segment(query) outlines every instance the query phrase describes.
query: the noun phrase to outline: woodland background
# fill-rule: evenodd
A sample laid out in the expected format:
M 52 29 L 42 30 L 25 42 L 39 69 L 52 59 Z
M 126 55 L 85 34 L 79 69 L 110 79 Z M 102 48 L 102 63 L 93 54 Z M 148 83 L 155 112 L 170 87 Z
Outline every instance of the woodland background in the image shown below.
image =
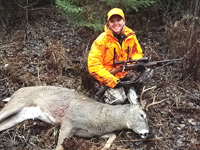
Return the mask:
M 196 150 L 200 149 L 200 118 L 199 116 L 200 108 L 200 21 L 199 17 L 200 11 L 200 4 L 199 0 L 95 0 L 8 0 L 0 0 L 0 100 L 10 96 L 18 89 L 25 86 L 52 85 L 60 86 L 74 89 L 88 96 L 92 97 L 93 89 L 91 81 L 93 81 L 87 70 L 87 57 L 92 43 L 95 39 L 103 30 L 106 20 L 106 15 L 109 10 L 114 7 L 119 7 L 123 9 L 125 14 L 127 26 L 131 28 L 135 31 L 144 53 L 151 61 L 158 60 L 178 58 L 182 58 L 182 61 L 178 62 L 172 66 L 167 66 L 159 68 L 154 68 L 155 72 L 151 81 L 146 84 L 146 88 L 156 86 L 154 90 L 150 91 L 144 95 L 144 101 L 148 104 L 154 100 L 163 102 L 148 108 L 147 113 L 149 117 L 150 134 L 148 139 L 144 140 L 140 139 L 135 133 L 128 131 L 116 131 L 117 135 L 117 139 L 111 149 L 128 149 L 132 150 L 136 149 L 157 150 L 186 150 Z M 28 120 L 6 131 L 0 132 L 0 149 L 53 149 L 56 145 L 59 127 L 55 127 L 37 120 Z M 100 149 L 106 141 L 97 137 L 90 139 L 80 139 L 75 137 L 71 139 L 66 139 L 64 143 L 65 149 Z M 7 102 L 0 101 L 1 109 Z M 138 90 L 138 95 L 140 95 L 141 90 Z

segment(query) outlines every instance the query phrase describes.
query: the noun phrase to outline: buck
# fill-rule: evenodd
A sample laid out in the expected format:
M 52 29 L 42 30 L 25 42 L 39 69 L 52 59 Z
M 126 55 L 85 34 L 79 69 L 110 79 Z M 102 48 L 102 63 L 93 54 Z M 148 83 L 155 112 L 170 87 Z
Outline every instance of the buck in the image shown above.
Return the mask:
M 25 87 L 20 89 L 14 93 L 11 97 L 9 101 L 1 111 L 0 114 L 0 131 L 2 131 L 12 127 L 17 124 L 27 119 L 39 119 L 48 123 L 55 124 L 60 124 L 60 130 L 56 150 L 63 150 L 62 141 L 63 143 L 64 138 L 68 138 L 74 135 L 79 137 L 88 138 L 96 136 L 101 136 L 108 135 L 108 140 L 106 144 L 102 149 L 108 149 L 116 138 L 116 136 L 113 132 L 116 130 L 131 129 L 135 132 L 139 134 L 142 138 L 146 138 L 149 132 L 148 121 L 145 113 L 142 108 L 137 101 L 137 96 L 135 92 L 131 87 L 127 95 L 130 104 L 118 105 L 111 105 L 98 102 L 75 91 L 70 89 L 58 87 L 50 86 L 36 86 L 34 87 Z

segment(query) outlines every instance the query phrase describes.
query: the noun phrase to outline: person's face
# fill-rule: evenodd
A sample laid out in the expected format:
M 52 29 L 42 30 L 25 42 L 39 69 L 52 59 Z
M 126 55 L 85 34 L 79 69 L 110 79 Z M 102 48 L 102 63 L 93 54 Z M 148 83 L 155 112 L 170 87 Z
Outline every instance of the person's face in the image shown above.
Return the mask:
M 121 16 L 117 15 L 113 15 L 113 17 L 112 15 L 108 22 L 108 25 L 112 31 L 113 31 L 117 34 L 121 34 L 120 33 L 122 29 L 125 24 L 125 22 Z

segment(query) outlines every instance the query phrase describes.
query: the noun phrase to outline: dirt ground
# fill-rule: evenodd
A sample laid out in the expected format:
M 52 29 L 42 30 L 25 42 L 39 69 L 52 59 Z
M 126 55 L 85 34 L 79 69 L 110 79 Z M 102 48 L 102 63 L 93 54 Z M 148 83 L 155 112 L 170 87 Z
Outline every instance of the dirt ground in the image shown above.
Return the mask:
M 68 23 L 52 6 L 42 8 L 36 12 L 30 12 L 31 18 L 28 24 L 26 21 L 16 24 L 12 27 L 6 28 L 1 27 L 0 35 L 0 108 L 3 108 L 6 103 L 1 100 L 11 96 L 14 92 L 21 87 L 28 86 L 51 85 L 60 86 L 73 89 L 90 96 L 91 88 L 88 78 L 86 63 L 88 53 L 92 42 L 97 35 L 92 30 L 85 28 L 73 28 Z M 147 92 L 143 96 L 143 101 L 148 105 L 154 100 L 161 103 L 147 107 L 146 110 L 149 120 L 150 134 L 147 139 L 142 139 L 136 134 L 129 130 L 116 131 L 117 136 L 116 140 L 110 149 L 115 150 L 200 150 L 200 83 L 198 79 L 194 80 L 193 76 L 182 70 L 187 68 L 182 60 L 171 66 L 160 67 L 154 68 L 154 75 L 151 81 L 145 84 L 146 88 L 156 86 L 156 88 Z M 27 120 L 12 128 L 5 131 L 0 132 L 0 149 L 4 150 L 27 150 L 54 149 L 56 145 L 59 131 L 59 126 L 53 126 L 38 120 Z M 166 38 L 161 31 L 155 30 L 153 35 L 152 32 L 138 38 L 145 55 L 151 60 L 160 60 L 170 58 L 178 58 L 179 53 L 188 53 L 183 51 L 171 52 L 165 42 Z M 86 150 L 90 149 L 94 150 L 99 149 L 105 144 L 106 140 L 96 137 L 89 139 L 82 139 L 75 137 L 65 140 L 63 144 L 66 150 Z M 199 53 L 196 53 L 197 56 L 192 59 L 199 61 Z M 173 32 L 179 30 L 174 28 L 170 28 Z M 139 96 L 142 88 L 137 91 Z M 184 35 L 178 39 L 184 39 Z M 199 47 L 198 42 L 195 46 Z M 169 38 L 177 38 L 173 36 Z

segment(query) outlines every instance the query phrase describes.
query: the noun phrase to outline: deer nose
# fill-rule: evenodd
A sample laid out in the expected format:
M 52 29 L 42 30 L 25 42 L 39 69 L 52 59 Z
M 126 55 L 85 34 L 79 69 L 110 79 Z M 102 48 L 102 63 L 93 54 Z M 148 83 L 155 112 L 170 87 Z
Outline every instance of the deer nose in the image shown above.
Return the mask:
M 147 139 L 148 133 L 142 133 L 141 132 L 140 137 L 145 139 L 146 137 Z

